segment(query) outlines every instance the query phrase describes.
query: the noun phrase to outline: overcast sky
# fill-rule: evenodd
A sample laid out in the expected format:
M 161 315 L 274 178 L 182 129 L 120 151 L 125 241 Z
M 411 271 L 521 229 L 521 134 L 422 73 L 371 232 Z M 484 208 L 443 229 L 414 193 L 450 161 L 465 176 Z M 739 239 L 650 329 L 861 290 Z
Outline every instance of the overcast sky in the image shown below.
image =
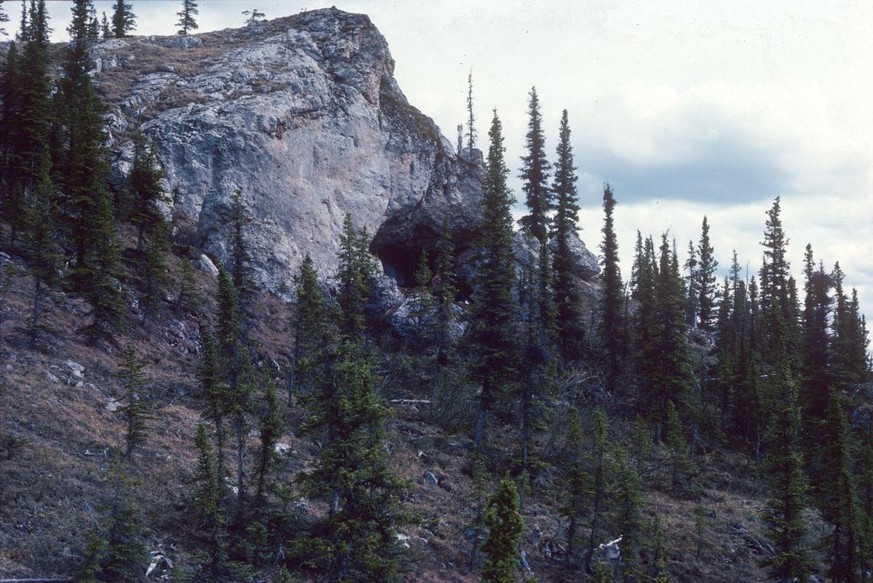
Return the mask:
M 542 105 L 548 154 L 553 158 L 561 109 L 568 110 L 580 180 L 582 237 L 596 254 L 600 240 L 602 184 L 611 182 L 617 199 L 616 222 L 625 279 L 637 229 L 657 237 L 666 230 L 677 240 L 682 262 L 689 239 L 698 240 L 703 215 L 708 216 L 718 261 L 727 268 L 733 248 L 753 273 L 759 268 L 765 214 L 776 196 L 781 196 L 785 231 L 790 239 L 789 258 L 798 276 L 806 243 L 811 243 L 817 257 L 829 268 L 840 260 L 848 287 L 858 286 L 865 312 L 873 300 L 873 246 L 867 232 L 873 208 L 873 61 L 873 4 L 865 1 L 749 0 L 710 2 L 631 0 L 609 1 L 433 0 L 265 1 L 199 0 L 200 32 L 242 25 L 242 11 L 255 8 L 273 18 L 334 4 L 345 11 L 367 13 L 386 38 L 396 63 L 395 76 L 410 102 L 433 118 L 454 144 L 457 124 L 464 120 L 467 74 L 472 69 L 480 148 L 485 149 L 492 108 L 497 108 L 504 125 L 507 164 L 517 176 L 526 129 L 528 92 L 535 85 Z M 129 0 L 138 19 L 137 34 L 172 34 L 180 1 Z M 71 2 L 53 1 L 49 3 L 56 40 L 65 40 Z M 18 20 L 18 2 L 3 4 L 12 21 L 5 27 L 12 33 Z M 110 13 L 112 2 L 95 0 L 96 11 Z M 512 179 L 517 198 L 521 198 L 518 179 Z

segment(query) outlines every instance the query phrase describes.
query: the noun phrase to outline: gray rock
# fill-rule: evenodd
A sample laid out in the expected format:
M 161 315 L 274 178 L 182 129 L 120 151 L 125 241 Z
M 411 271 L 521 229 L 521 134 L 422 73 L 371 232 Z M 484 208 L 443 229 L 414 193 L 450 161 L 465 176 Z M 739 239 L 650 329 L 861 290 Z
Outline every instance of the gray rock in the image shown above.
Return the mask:
M 424 476 L 425 482 L 430 485 L 435 487 L 439 485 L 439 480 L 437 476 L 429 471 L 425 471 Z
M 116 412 L 120 409 L 121 405 L 114 397 L 110 397 L 106 403 L 104 408 L 110 412 Z
M 432 338 L 427 337 L 434 332 L 436 324 L 436 307 L 426 311 L 423 306 L 422 299 L 417 293 L 412 293 L 403 298 L 403 302 L 390 312 L 386 319 L 391 328 L 401 337 L 412 340 L 418 340 L 426 344 L 432 342 Z M 468 326 L 465 313 L 461 307 L 453 304 L 452 308 L 454 319 L 449 330 L 450 341 L 457 342 L 464 334 Z
M 198 267 L 205 272 L 217 278 L 219 272 L 218 269 L 209 257 L 204 254 L 201 254 L 197 261 Z
M 600 274 L 601 270 L 598 258 L 591 252 L 580 238 L 577 233 L 572 233 L 569 239 L 571 253 L 574 260 L 572 264 L 574 276 L 585 281 L 593 281 Z M 553 251 L 557 248 L 557 243 L 554 239 L 549 243 Z
M 355 226 L 373 235 L 370 250 L 379 258 L 382 272 L 376 283 L 376 299 L 367 307 L 370 317 L 386 318 L 401 334 L 415 333 L 415 306 L 400 290 L 413 286 L 415 261 L 422 249 L 434 249 L 444 221 L 448 220 L 456 250 L 460 288 L 467 295 L 474 268 L 471 250 L 474 233 L 482 220 L 481 201 L 484 172 L 482 154 L 477 150 L 456 152 L 432 120 L 408 103 L 393 76 L 394 63 L 385 40 L 366 15 L 352 15 L 332 8 L 204 35 L 118 39 L 97 43 L 92 54 L 102 62 L 94 82 L 109 88 L 113 182 L 120 187 L 134 159 L 129 129 L 136 126 L 154 141 L 165 175 L 165 190 L 173 200 L 159 209 L 165 217 L 173 219 L 177 245 L 201 249 L 222 263 L 229 259 L 231 197 L 238 188 L 249 218 L 244 234 L 252 259 L 252 277 L 260 287 L 278 293 L 287 289 L 304 256 L 311 255 L 324 281 L 330 281 L 338 265 L 337 254 L 344 217 L 350 213 Z M 573 240 L 578 278 L 590 280 L 600 271 L 596 258 L 577 237 Z M 197 260 L 202 270 L 217 275 L 215 264 L 204 254 Z M 537 257 L 520 238 L 522 261 Z M 465 325 L 458 323 L 456 337 L 463 335 Z
M 84 366 L 68 359 L 65 363 L 66 367 L 69 369 L 72 376 L 77 379 L 81 379 L 84 378 L 84 374 L 85 368 Z
M 275 291 L 287 286 L 306 254 L 311 255 L 323 277 L 330 277 L 336 268 L 339 237 L 346 212 L 351 214 L 355 226 L 373 234 L 372 251 L 380 257 L 385 273 L 406 286 L 411 280 L 410 259 L 436 243 L 444 219 L 448 217 L 459 252 L 468 247 L 476 225 L 481 221 L 480 199 L 484 172 L 478 151 L 458 156 L 433 121 L 408 103 L 393 77 L 394 63 L 385 40 L 367 17 L 327 8 L 269 22 L 261 26 L 199 36 L 125 39 L 130 46 L 100 45 L 106 61 L 129 54 L 135 43 L 138 57 L 124 62 L 124 74 L 144 62 L 139 78 L 110 103 L 114 127 L 138 127 L 155 142 L 173 200 L 174 215 L 196 223 L 197 245 L 219 260 L 226 261 L 229 254 L 229 215 L 232 195 L 238 188 L 250 218 L 244 234 L 253 259 L 253 278 L 260 287 Z M 129 160 L 129 138 L 117 132 L 111 147 L 118 155 L 116 175 Z M 117 68 L 103 68 L 96 81 L 119 87 Z M 199 58 L 166 50 L 199 46 L 206 56 Z M 148 64 L 158 57 L 163 59 L 158 71 Z
M 54 374 L 50 372 L 46 371 L 46 374 L 49 381 L 53 383 L 59 383 L 60 379 Z

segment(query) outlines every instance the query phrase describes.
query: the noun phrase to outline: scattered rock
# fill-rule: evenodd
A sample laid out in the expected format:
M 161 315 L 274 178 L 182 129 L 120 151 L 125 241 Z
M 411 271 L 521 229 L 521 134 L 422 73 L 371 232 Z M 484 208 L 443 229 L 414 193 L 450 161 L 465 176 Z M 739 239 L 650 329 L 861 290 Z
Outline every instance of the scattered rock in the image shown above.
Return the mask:
M 437 476 L 429 471 L 425 471 L 424 476 L 425 482 L 429 485 L 435 487 L 439 485 L 439 480 Z
M 197 261 L 199 268 L 205 272 L 213 276 L 217 277 L 218 273 L 219 273 L 218 269 L 209 257 L 204 254 L 201 254 Z
M 73 377 L 79 379 L 83 379 L 84 375 L 85 367 L 80 364 L 70 360 L 66 360 L 65 364 L 70 370 Z
M 114 397 L 110 397 L 105 406 L 105 409 L 110 412 L 117 412 L 121 405 Z
M 48 371 L 46 371 L 47 378 L 48 378 L 50 382 L 54 383 L 58 383 L 61 381 L 60 380 L 57 376 L 52 373 Z

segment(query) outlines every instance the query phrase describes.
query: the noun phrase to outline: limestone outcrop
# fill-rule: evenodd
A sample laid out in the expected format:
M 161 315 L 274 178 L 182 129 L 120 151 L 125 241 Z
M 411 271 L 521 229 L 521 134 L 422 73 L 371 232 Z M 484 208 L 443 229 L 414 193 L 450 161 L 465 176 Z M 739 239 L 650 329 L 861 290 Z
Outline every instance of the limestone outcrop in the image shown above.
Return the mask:
M 403 280 L 403 257 L 435 241 L 444 217 L 449 217 L 457 242 L 463 246 L 480 216 L 475 202 L 482 188 L 478 162 L 459 158 L 432 120 L 410 105 L 392 77 L 394 64 L 384 38 L 366 17 L 328 8 L 234 30 L 197 35 L 181 46 L 178 38 L 145 37 L 107 41 L 95 47 L 96 82 L 112 106 L 111 116 L 117 174 L 122 176 L 131 162 L 130 132 L 138 130 L 150 137 L 157 147 L 176 215 L 195 225 L 197 245 L 221 260 L 227 257 L 227 217 L 232 195 L 238 188 L 251 218 L 246 234 L 251 249 L 255 279 L 261 287 L 276 290 L 289 281 L 305 254 L 310 254 L 324 275 L 333 271 L 343 217 L 350 212 L 355 225 L 374 234 L 373 251 L 382 258 L 399 263 L 385 269 Z
M 324 277 L 333 274 L 344 216 L 350 212 L 354 224 L 374 236 L 371 249 L 382 261 L 384 271 L 402 286 L 409 284 L 420 249 L 433 247 L 447 217 L 458 253 L 466 250 L 481 219 L 480 202 L 484 171 L 480 152 L 457 153 L 432 120 L 408 103 L 393 76 L 394 64 L 385 39 L 366 16 L 347 13 L 331 8 L 234 29 L 187 37 L 136 37 L 103 41 L 94 48 L 95 83 L 110 106 L 113 164 L 119 183 L 131 165 L 133 132 L 142 132 L 154 142 L 163 167 L 178 236 L 223 262 L 228 257 L 229 213 L 233 193 L 239 190 L 250 219 L 245 234 L 253 260 L 253 277 L 259 286 L 276 292 L 288 285 L 304 256 L 310 254 Z

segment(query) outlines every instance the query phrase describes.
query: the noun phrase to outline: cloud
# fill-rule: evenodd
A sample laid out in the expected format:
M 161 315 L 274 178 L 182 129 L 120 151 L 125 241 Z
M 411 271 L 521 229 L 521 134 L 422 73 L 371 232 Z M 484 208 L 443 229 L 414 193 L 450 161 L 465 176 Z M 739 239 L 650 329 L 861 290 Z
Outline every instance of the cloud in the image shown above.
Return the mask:
M 656 199 L 699 200 L 718 205 L 746 202 L 793 194 L 827 194 L 838 191 L 853 192 L 873 183 L 863 141 L 851 140 L 858 127 L 844 127 L 830 113 L 833 108 L 817 85 L 790 79 L 744 86 L 720 81 L 692 86 L 682 91 L 666 85 L 648 86 L 636 83 L 602 96 L 586 118 L 586 131 L 577 138 L 577 152 L 581 152 L 580 165 L 586 173 L 612 183 L 630 200 Z

